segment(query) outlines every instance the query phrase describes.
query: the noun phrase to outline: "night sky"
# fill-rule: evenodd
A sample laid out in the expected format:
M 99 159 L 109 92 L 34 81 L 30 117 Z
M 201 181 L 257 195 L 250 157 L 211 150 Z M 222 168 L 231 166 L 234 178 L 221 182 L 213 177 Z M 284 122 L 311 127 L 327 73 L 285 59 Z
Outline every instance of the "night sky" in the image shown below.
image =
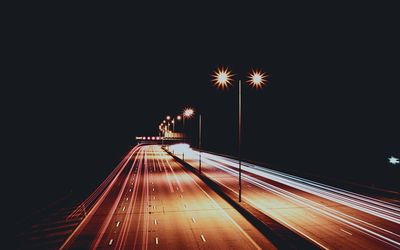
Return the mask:
M 207 149 L 223 153 L 236 154 L 237 104 L 237 84 L 222 92 L 211 84 L 211 73 L 219 66 L 228 66 L 235 74 L 235 80 L 244 79 L 251 68 L 260 68 L 270 75 L 268 85 L 259 91 L 243 86 L 243 157 L 268 163 L 277 168 L 331 175 L 341 178 L 394 186 L 399 176 L 399 170 L 389 165 L 387 159 L 391 155 L 400 157 L 399 108 L 399 16 L 394 6 L 358 5 L 308 5 L 274 6 L 251 4 L 230 6 L 218 4 L 200 6 L 193 3 L 176 4 L 170 3 L 135 6 L 19 6 L 17 15 L 9 19 L 12 46 L 9 64 L 12 68 L 11 94 L 6 106 L 11 116 L 12 128 L 6 133 L 12 138 L 10 146 L 15 153 L 11 167 L 19 180 L 27 185 L 17 187 L 16 192 L 24 193 L 29 185 L 32 208 L 69 192 L 87 192 L 93 189 L 115 166 L 134 143 L 135 136 L 156 134 L 158 125 L 166 115 L 175 115 L 186 106 L 192 106 L 203 114 L 204 128 L 203 145 Z M 187 126 L 194 133 L 197 121 L 193 119 Z

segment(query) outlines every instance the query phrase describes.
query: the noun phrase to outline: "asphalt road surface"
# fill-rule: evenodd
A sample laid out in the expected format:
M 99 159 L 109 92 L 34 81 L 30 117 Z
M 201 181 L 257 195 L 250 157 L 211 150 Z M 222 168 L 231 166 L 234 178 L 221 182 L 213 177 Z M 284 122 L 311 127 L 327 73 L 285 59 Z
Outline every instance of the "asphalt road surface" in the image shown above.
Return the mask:
M 242 166 L 242 199 L 296 233 L 309 240 L 323 249 L 400 249 L 400 206 L 395 203 L 385 201 L 326 185 L 245 162 Z M 238 162 L 230 158 L 203 152 L 201 156 L 202 162 L 202 173 L 221 185 L 238 194 Z M 169 148 L 177 156 L 182 158 L 184 153 L 184 160 L 194 167 L 198 169 L 199 152 L 191 149 L 184 145 L 176 145 Z
M 103 183 L 73 212 L 67 218 L 72 219 L 81 216 L 85 217 L 64 243 L 60 249 L 95 249 L 99 248 L 110 249 L 276 249 L 271 243 L 233 208 L 222 199 L 193 174 L 183 168 L 157 145 L 135 146 Z

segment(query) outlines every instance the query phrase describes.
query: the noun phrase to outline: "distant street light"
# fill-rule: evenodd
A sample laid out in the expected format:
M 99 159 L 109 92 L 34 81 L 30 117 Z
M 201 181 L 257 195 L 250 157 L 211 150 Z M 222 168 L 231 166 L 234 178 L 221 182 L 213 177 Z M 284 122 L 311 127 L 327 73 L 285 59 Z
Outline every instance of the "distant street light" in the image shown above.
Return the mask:
M 182 120 L 182 116 L 181 115 L 177 115 L 176 118 L 177 121 L 181 121 Z M 182 125 L 182 129 L 183 131 L 183 127 Z
M 189 118 L 194 115 L 194 110 L 191 108 L 186 108 L 185 110 L 184 108 L 183 115 L 184 117 Z
M 184 130 L 185 124 L 185 118 L 189 118 L 193 116 L 194 112 L 195 111 L 191 108 L 185 108 L 182 113 L 183 128 Z
M 238 82 L 238 152 L 239 186 L 239 202 L 241 202 L 242 187 L 241 180 L 241 142 L 242 112 L 242 97 L 241 99 L 242 86 L 241 79 Z M 221 67 L 216 70 L 213 75 L 213 79 L 212 80 L 214 85 L 218 88 L 223 89 L 227 88 L 232 85 L 233 77 L 232 71 L 227 68 Z M 266 84 L 268 75 L 260 70 L 252 70 L 248 76 L 247 82 L 249 86 L 253 87 L 257 89 L 262 88 Z
M 198 127 L 199 135 L 198 141 L 199 155 L 199 172 L 201 175 L 201 148 L 202 130 L 202 116 L 199 112 L 199 129 Z M 182 114 L 183 120 L 184 122 L 185 118 L 190 118 L 194 116 L 195 112 L 193 108 L 185 108 Z

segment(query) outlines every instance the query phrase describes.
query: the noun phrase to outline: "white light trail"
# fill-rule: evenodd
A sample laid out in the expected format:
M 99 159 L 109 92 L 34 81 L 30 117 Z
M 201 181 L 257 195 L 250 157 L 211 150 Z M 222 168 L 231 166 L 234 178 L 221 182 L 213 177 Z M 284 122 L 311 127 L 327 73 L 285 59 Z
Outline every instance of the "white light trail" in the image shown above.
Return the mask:
M 384 235 L 381 233 L 386 233 L 397 239 L 400 239 L 400 235 L 372 224 L 351 216 L 325 206 L 295 194 L 273 185 L 267 183 L 257 178 L 244 174 L 243 175 L 243 179 L 257 186 L 291 201 L 302 205 L 312 209 L 337 221 L 352 227 L 356 230 L 395 247 L 400 247 L 400 242 Z M 213 155 L 209 156 L 209 154 L 203 158 L 204 162 L 218 168 L 235 176 L 237 176 L 236 165 L 238 164 L 233 161 L 229 161 L 222 159 L 223 157 Z M 243 170 L 263 176 L 271 179 L 271 175 L 266 175 L 248 167 L 244 166 Z M 252 201 L 250 202 L 257 207 L 257 201 Z M 282 179 L 276 179 L 280 182 L 286 184 Z M 373 199 L 374 203 L 378 203 L 376 199 Z M 229 167 L 222 164 L 223 163 L 229 165 Z M 393 204 L 390 204 L 395 208 L 397 207 Z M 386 219 L 388 217 L 380 215 Z M 215 159 L 213 161 L 209 158 Z M 385 202 L 383 205 L 387 206 Z M 365 198 L 367 196 L 361 196 Z M 333 199 L 328 197 L 331 200 Z

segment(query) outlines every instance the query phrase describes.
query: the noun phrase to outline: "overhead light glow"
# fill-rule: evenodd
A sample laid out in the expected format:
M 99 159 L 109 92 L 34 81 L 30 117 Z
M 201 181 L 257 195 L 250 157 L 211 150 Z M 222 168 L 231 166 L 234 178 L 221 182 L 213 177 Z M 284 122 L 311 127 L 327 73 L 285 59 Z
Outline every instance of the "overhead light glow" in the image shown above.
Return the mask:
M 183 112 L 183 116 L 187 118 L 189 118 L 193 116 L 194 114 L 194 110 L 191 108 L 185 108 Z
M 248 78 L 249 78 L 247 81 L 251 87 L 259 88 L 263 87 L 266 84 L 268 75 L 260 70 L 252 70 L 249 75 Z
M 219 68 L 214 72 L 212 76 L 213 78 L 212 80 L 214 85 L 218 87 L 219 88 L 224 89 L 228 87 L 230 86 L 228 85 L 232 85 L 231 83 L 233 75 L 231 71 L 227 68 L 222 67 L 220 68 Z

